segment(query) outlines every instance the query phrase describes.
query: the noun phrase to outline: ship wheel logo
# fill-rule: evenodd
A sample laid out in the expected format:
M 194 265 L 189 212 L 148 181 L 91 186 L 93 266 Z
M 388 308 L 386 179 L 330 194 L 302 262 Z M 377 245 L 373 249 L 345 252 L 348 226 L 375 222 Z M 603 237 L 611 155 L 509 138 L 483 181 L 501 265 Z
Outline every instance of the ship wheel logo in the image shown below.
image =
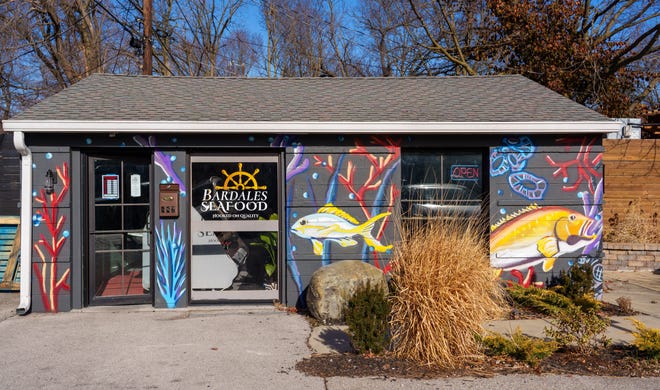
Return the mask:
M 223 168 L 222 172 L 225 176 L 225 180 L 223 186 L 216 185 L 214 186 L 215 190 L 267 190 L 267 185 L 259 186 L 255 177 L 260 171 L 257 167 L 251 174 L 242 170 L 243 164 L 238 162 L 238 170 L 230 174 Z

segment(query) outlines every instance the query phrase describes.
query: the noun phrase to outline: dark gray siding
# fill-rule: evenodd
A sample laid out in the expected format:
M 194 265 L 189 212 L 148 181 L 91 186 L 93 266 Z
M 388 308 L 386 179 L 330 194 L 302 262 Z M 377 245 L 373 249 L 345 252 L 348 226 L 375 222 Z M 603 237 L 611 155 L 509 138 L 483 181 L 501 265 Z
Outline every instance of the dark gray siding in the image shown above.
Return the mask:
M 0 215 L 19 215 L 18 203 L 20 198 L 20 156 L 16 151 L 14 147 L 12 133 L 0 133 Z

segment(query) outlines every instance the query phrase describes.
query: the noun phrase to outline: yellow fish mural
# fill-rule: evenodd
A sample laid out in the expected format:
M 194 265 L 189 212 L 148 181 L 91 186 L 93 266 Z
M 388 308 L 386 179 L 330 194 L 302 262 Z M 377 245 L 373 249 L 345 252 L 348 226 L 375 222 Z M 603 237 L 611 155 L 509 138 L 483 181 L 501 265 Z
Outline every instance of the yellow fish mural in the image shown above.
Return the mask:
M 343 247 L 353 246 L 359 244 L 353 237 L 358 236 L 362 236 L 365 242 L 377 252 L 384 252 L 392 248 L 392 245 L 385 246 L 372 236 L 371 232 L 376 222 L 381 219 L 391 214 L 390 212 L 381 213 L 371 218 L 365 222 L 361 223 L 348 213 L 336 207 L 331 202 L 320 208 L 316 213 L 305 216 L 296 221 L 290 230 L 301 238 L 312 240 L 313 250 L 316 255 L 322 255 L 324 240 L 330 240 L 338 243 Z
M 535 265 L 543 263 L 543 271 L 546 272 L 552 269 L 556 258 L 564 254 L 571 253 L 584 247 L 597 238 L 597 234 L 592 231 L 594 220 L 574 210 L 558 206 L 551 206 L 541 207 L 533 203 L 533 205 L 502 220 L 491 227 L 490 246 L 490 261 L 492 267 L 508 271 L 516 269 L 523 270 Z

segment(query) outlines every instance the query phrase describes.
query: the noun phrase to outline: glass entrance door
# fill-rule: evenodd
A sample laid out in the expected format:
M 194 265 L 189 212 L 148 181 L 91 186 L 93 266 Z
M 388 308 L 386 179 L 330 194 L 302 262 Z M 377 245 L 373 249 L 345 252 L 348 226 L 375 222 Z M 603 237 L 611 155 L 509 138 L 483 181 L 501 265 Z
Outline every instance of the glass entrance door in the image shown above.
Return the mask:
M 192 256 L 191 261 L 191 300 L 262 300 L 278 298 L 278 193 L 278 157 L 274 155 L 256 156 L 192 156 L 190 169 L 192 182 L 190 195 Z
M 89 157 L 89 190 L 90 198 L 89 215 L 90 251 L 88 288 L 90 304 L 107 304 L 146 303 L 151 301 L 151 228 L 149 220 L 151 215 L 150 188 L 150 157 Z

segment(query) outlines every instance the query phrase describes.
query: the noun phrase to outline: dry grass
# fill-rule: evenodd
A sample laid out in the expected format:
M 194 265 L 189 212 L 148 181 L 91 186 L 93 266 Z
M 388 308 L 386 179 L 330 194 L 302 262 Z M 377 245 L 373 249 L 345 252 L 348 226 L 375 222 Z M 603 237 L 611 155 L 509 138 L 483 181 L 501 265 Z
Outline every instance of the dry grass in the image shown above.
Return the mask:
M 653 210 L 646 212 L 641 206 L 641 199 L 637 199 L 629 202 L 626 212 L 622 215 L 615 213 L 613 217 L 608 220 L 604 227 L 604 241 L 616 243 L 660 243 L 660 226 L 658 213 Z
M 475 336 L 485 334 L 482 325 L 485 320 L 501 315 L 504 305 L 502 289 L 490 267 L 483 225 L 474 220 L 452 219 L 438 219 L 415 223 L 409 223 L 402 228 L 402 242 L 396 247 L 391 274 L 393 287 L 391 326 L 393 351 L 399 357 L 413 360 L 419 363 L 453 367 L 468 358 L 480 354 L 480 345 Z

